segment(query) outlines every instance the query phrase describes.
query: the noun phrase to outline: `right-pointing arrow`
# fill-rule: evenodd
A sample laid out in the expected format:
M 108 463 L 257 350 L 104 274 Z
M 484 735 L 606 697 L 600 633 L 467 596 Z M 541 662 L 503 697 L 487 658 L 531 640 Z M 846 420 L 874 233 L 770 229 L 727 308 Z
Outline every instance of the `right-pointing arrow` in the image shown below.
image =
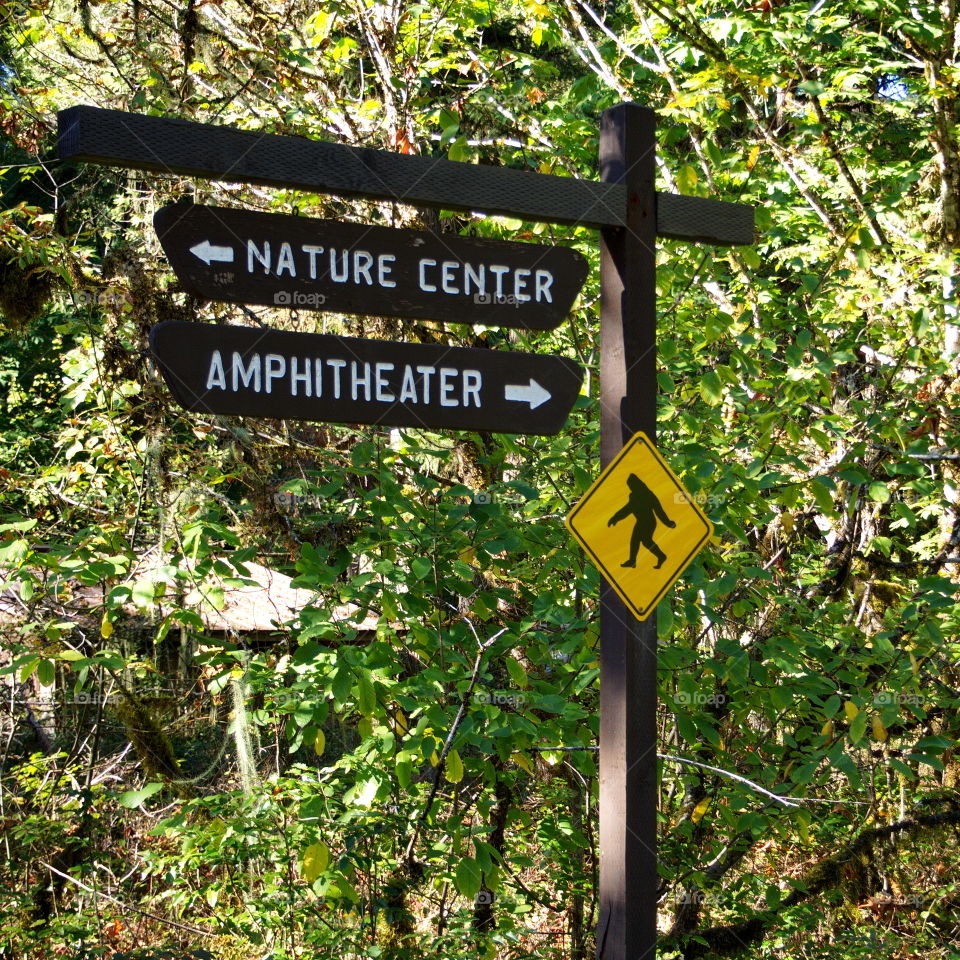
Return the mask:
M 531 410 L 537 408 L 551 398 L 551 393 L 544 388 L 531 377 L 528 385 L 505 384 L 505 399 L 511 401 L 528 402 Z
M 234 259 L 234 251 L 232 247 L 226 246 L 219 246 L 211 244 L 208 240 L 204 240 L 190 248 L 190 252 L 209 265 L 212 262 L 221 262 L 232 263 Z

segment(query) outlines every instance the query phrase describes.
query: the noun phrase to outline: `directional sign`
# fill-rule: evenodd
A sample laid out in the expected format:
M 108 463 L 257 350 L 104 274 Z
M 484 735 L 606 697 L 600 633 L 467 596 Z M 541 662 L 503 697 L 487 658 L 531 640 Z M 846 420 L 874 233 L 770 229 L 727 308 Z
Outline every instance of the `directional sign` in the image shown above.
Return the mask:
M 150 329 L 151 350 L 176 400 L 188 410 L 222 414 L 348 423 L 549 435 L 561 429 L 580 391 L 584 371 L 567 358 L 480 349 L 404 343 L 168 320 Z
M 466 238 L 451 235 L 224 208 L 177 204 L 158 210 L 153 221 L 167 257 L 186 291 L 202 297 L 225 301 L 334 312 L 427 318 L 542 330 L 554 328 L 565 319 L 587 275 L 587 261 L 580 253 L 570 248 Z
M 567 527 L 584 548 L 606 579 L 639 620 L 646 619 L 671 586 L 712 535 L 712 524 L 643 432 L 638 432 L 599 476 L 566 518 Z

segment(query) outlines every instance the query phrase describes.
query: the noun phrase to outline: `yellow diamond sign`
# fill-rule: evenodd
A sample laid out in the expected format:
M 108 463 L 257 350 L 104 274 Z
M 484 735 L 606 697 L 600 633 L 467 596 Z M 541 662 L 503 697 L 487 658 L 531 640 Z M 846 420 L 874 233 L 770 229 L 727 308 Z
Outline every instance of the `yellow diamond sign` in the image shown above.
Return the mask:
M 623 601 L 641 621 L 647 618 L 667 591 L 713 534 L 711 523 L 643 432 L 637 432 L 600 475 L 566 517 L 567 526 Z

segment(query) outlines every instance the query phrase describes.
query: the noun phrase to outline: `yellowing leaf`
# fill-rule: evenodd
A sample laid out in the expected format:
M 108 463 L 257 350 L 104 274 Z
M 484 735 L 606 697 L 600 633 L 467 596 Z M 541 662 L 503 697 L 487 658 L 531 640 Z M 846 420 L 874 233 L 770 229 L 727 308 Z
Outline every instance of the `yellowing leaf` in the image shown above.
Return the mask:
M 712 798 L 708 796 L 702 799 L 695 807 L 691 815 L 691 820 L 693 823 L 697 823 L 702 819 L 710 805 Z
M 409 727 L 408 721 L 402 709 L 398 707 L 395 708 L 394 719 L 396 732 L 401 735 L 405 735 L 408 733 Z
M 105 639 L 109 639 L 114 631 L 114 627 L 112 623 L 105 613 L 102 619 L 100 628 L 101 636 Z
M 325 734 L 322 729 L 318 729 L 316 735 L 314 742 L 314 750 L 317 756 L 322 756 L 325 748 Z
M 511 759 L 519 766 L 532 776 L 534 772 L 533 768 L 529 759 L 526 755 L 520 752 L 515 752 L 511 754 Z
M 697 171 L 694 167 L 688 164 L 684 164 L 679 169 L 676 176 L 676 182 L 679 191 L 684 194 L 691 194 L 695 192 L 699 180 Z
M 874 716 L 872 719 L 872 733 L 873 739 L 882 743 L 888 739 L 889 734 L 882 721 L 879 716 Z
M 860 711 L 856 704 L 851 701 L 847 701 L 844 705 L 844 711 L 848 722 L 851 723 L 855 720 Z
M 826 737 L 833 737 L 835 730 L 833 719 L 826 721 L 821 730 L 821 736 Z
M 454 749 L 449 752 L 446 758 L 444 772 L 446 780 L 452 783 L 458 783 L 462 781 L 464 773 L 464 766 L 457 750 Z
M 304 849 L 302 860 L 302 873 L 305 880 L 309 883 L 313 883 L 326 869 L 329 862 L 329 851 L 327 845 L 322 842 L 317 842 Z

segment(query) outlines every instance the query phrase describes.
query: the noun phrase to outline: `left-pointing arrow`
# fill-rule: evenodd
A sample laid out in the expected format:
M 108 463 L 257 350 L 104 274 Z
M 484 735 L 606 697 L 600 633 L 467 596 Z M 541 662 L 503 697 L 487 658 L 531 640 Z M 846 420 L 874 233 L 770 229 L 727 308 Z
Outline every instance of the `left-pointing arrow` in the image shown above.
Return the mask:
M 505 392 L 505 399 L 511 401 L 528 402 L 531 410 L 540 406 L 551 398 L 551 393 L 544 388 L 535 380 L 531 378 L 528 385 L 506 384 L 504 388 Z
M 190 248 L 190 252 L 209 265 L 212 262 L 221 262 L 232 263 L 234 259 L 234 251 L 232 247 L 226 246 L 220 246 L 212 244 L 207 240 L 203 240 L 201 243 L 197 244 Z

